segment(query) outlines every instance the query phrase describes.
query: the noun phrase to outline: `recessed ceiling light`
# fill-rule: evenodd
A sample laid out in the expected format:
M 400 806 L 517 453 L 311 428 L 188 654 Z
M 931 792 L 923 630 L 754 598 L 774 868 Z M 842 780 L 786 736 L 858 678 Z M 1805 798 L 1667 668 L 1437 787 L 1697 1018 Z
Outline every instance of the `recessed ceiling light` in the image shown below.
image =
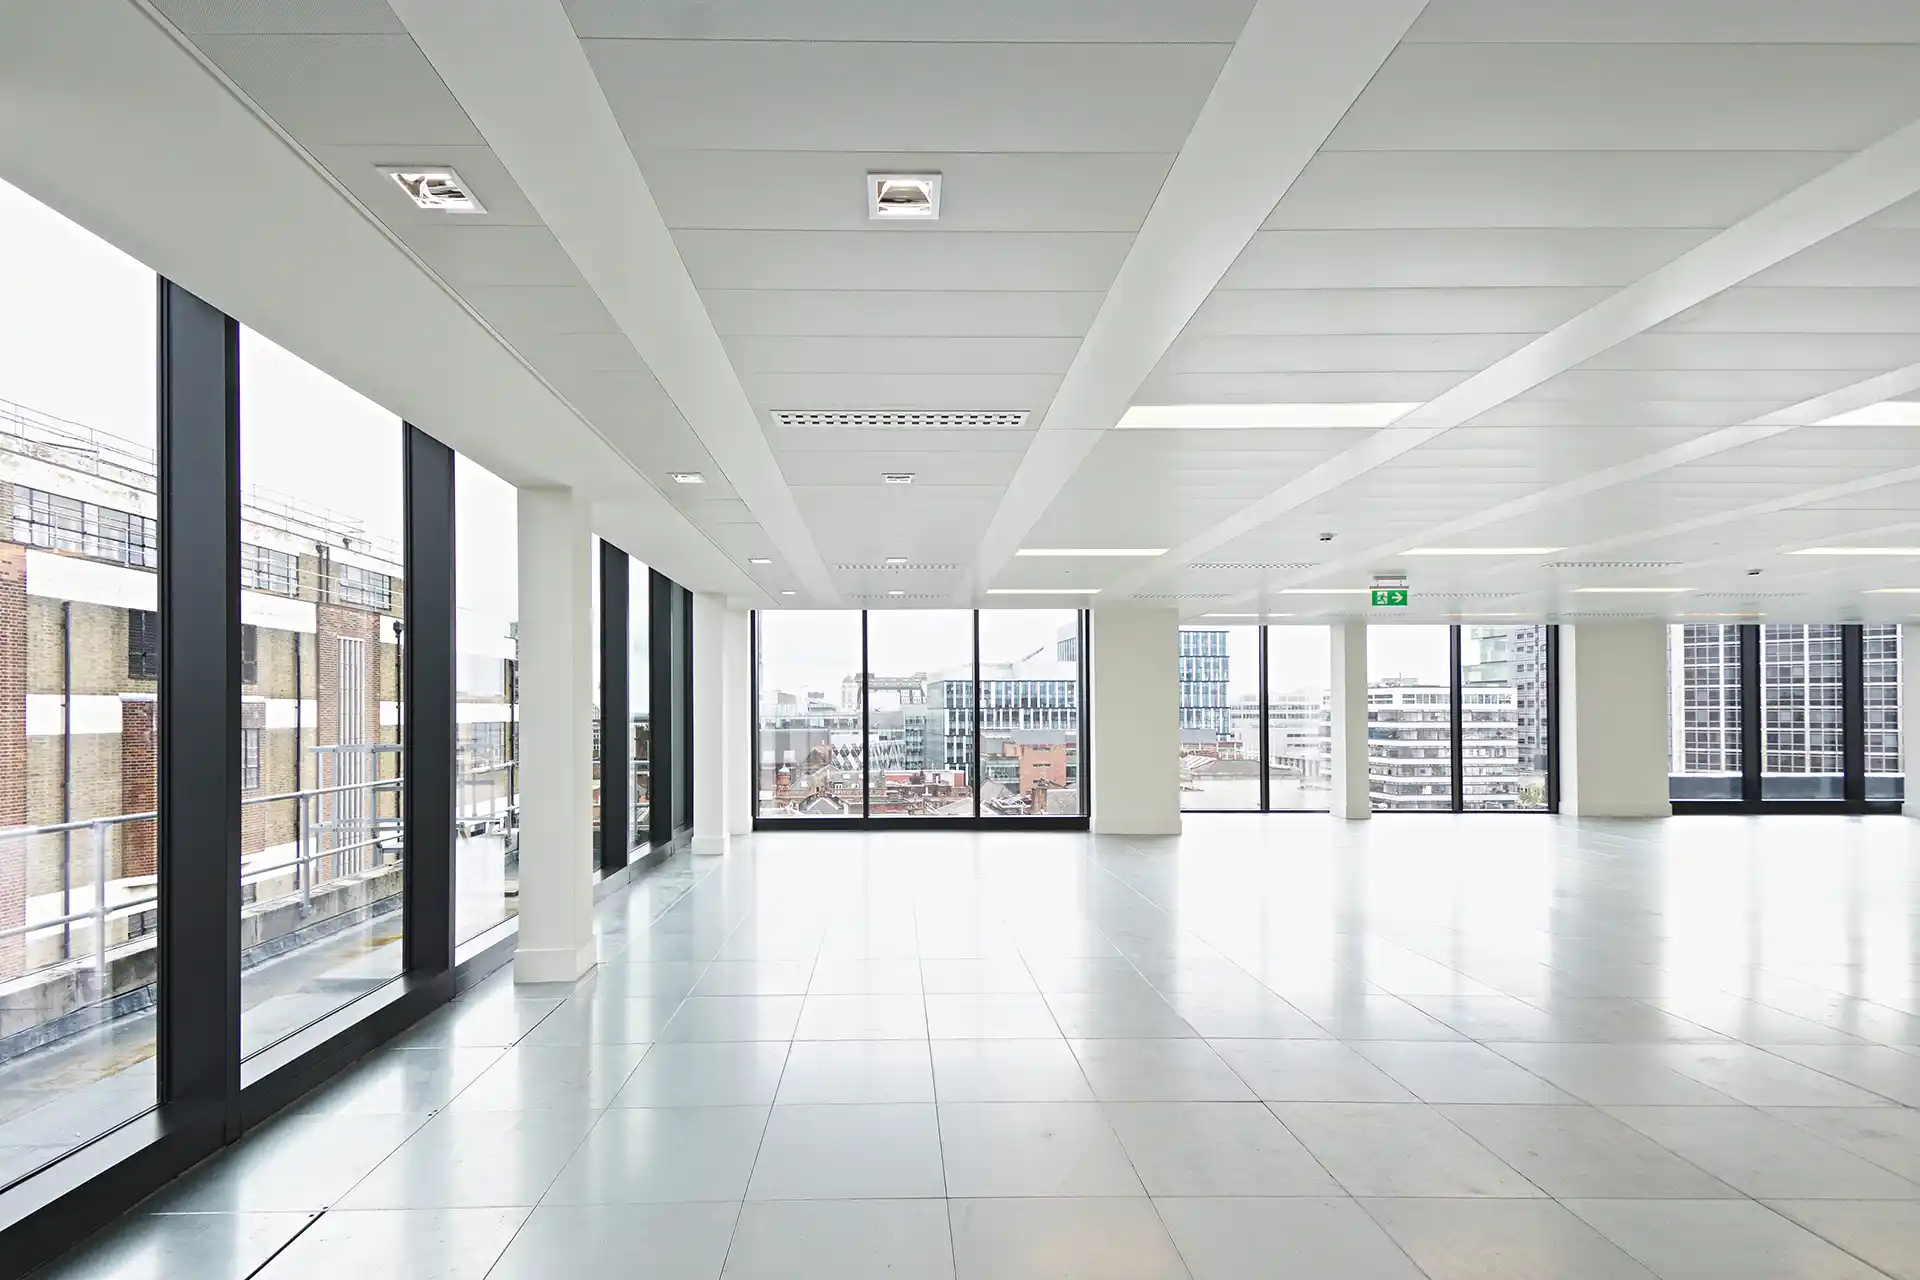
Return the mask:
M 1799 556 L 1870 556 L 1903 557 L 1920 556 L 1920 546 L 1892 546 L 1872 547 L 1826 546 L 1800 549 L 1788 553 Z
M 675 472 L 668 475 L 673 482 L 680 484 L 696 485 L 705 483 L 705 478 L 703 474 L 698 472 Z
M 459 174 L 451 169 L 414 169 L 384 168 L 385 172 L 420 209 L 435 212 L 480 214 L 486 211 Z
M 1460 612 L 1447 614 L 1448 618 L 1463 619 L 1513 618 L 1523 616 L 1517 612 Z
M 892 556 L 884 558 L 887 565 L 902 566 L 909 563 L 908 558 L 901 556 Z
M 1060 587 L 1058 588 L 995 588 L 986 590 L 988 595 L 1091 595 L 1099 593 L 1097 588 Z
M 1692 589 L 1687 587 L 1615 586 L 1589 586 L 1574 588 L 1575 593 L 1602 594 L 1681 594 Z
M 1285 588 L 1277 592 L 1283 595 L 1357 595 L 1370 593 L 1370 588 Z
M 1116 427 L 1120 429 L 1216 429 L 1373 428 L 1386 426 L 1419 406 L 1419 402 L 1385 402 L 1375 403 L 1257 404 L 1130 406 Z
M 896 589 L 887 591 L 887 595 L 891 597 L 902 597 L 907 593 L 903 590 Z
M 750 558 L 748 564 L 758 566 L 767 566 L 773 563 L 770 558 Z
M 1819 426 L 1920 426 L 1920 401 L 1888 400 L 1835 416 L 1815 424 Z
M 1556 553 L 1565 548 L 1541 546 L 1537 547 L 1428 547 L 1408 549 L 1401 554 L 1413 556 L 1500 556 L 1546 554 Z
M 1765 615 L 1761 612 L 1755 611 L 1733 612 L 1688 611 L 1682 613 L 1678 616 L 1693 618 L 1758 618 Z
M 876 221 L 933 221 L 939 218 L 941 186 L 941 174 L 868 173 L 866 181 L 869 219 Z
M 882 474 L 883 483 L 893 485 L 911 485 L 915 478 L 915 473 L 897 472 L 891 472 Z
M 784 597 L 791 597 L 796 595 L 797 591 L 784 589 L 780 591 L 780 595 Z
M 1148 558 L 1166 554 L 1167 548 L 1021 548 L 1015 554 L 1020 557 L 1125 557 Z
M 1920 587 L 1885 587 L 1865 590 L 1864 594 L 1920 594 Z

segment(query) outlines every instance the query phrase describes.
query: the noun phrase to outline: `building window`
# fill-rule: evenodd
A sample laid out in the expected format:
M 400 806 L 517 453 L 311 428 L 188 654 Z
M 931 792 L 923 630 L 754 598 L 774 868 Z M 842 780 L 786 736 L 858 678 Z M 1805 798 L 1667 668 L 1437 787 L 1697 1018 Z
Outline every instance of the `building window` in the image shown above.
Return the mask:
M 75 553 L 133 567 L 150 568 L 157 566 L 157 540 L 154 521 L 144 516 L 22 486 L 14 486 L 14 541 L 28 545 Z
M 157 613 L 145 610 L 129 610 L 127 618 L 128 635 L 127 658 L 127 674 L 130 679 L 157 680 L 159 675 L 159 642 Z
M 261 784 L 261 754 L 262 730 L 257 728 L 243 728 L 241 732 L 241 786 L 243 791 L 250 792 L 257 791 Z
M 292 554 L 253 544 L 243 543 L 241 549 L 241 575 L 243 588 L 258 591 L 295 597 L 298 593 L 298 558 Z
M 258 672 L 258 628 L 253 625 L 243 625 L 241 636 L 241 684 L 257 684 L 259 679 Z
M 338 599 L 342 603 L 383 610 L 391 607 L 392 579 L 386 574 L 347 564 L 340 564 L 337 569 Z

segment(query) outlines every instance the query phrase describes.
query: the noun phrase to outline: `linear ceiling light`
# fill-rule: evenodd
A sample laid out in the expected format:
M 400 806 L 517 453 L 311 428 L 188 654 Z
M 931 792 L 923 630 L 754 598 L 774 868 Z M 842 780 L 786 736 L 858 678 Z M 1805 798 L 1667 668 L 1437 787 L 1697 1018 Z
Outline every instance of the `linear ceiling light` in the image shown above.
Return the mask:
M 1425 547 L 1408 549 L 1401 554 L 1412 556 L 1507 556 L 1557 553 L 1565 548 L 1544 546 L 1528 547 Z
M 1125 557 L 1148 558 L 1166 554 L 1167 548 L 1021 548 L 1015 554 L 1020 557 Z
M 690 485 L 705 484 L 705 478 L 703 474 L 698 472 L 677 472 L 668 474 L 671 481 L 680 484 Z
M 1617 586 L 1589 586 L 1574 588 L 1575 593 L 1598 594 L 1682 594 L 1692 589 L 1687 587 Z
M 1523 616 L 1517 612 L 1461 612 L 1447 614 L 1448 618 L 1459 619 L 1513 618 Z
M 882 483 L 892 485 L 911 485 L 915 478 L 915 473 L 901 472 L 882 473 Z
M 797 595 L 796 591 L 789 589 L 784 589 L 780 591 L 780 595 L 784 597 L 791 597 Z
M 767 566 L 773 563 L 770 558 L 756 558 L 749 558 L 749 564 L 757 566 Z
M 885 558 L 884 564 L 891 566 L 903 566 L 909 563 L 908 558 L 903 556 L 890 556 Z
M 991 595 L 1023 596 L 1032 595 L 1092 595 L 1098 593 L 1099 588 L 1060 587 L 1056 588 L 998 588 L 988 589 L 986 594 Z
M 1678 616 L 1693 618 L 1758 618 L 1765 615 L 1758 611 L 1720 612 L 1705 611 L 1707 612 L 1683 612 Z
M 1131 406 L 1117 425 L 1117 429 L 1250 429 L 1375 428 L 1387 425 L 1419 406 L 1418 402 L 1183 405 Z
M 1316 595 L 1352 595 L 1369 594 L 1370 588 L 1286 588 L 1278 590 L 1278 594 L 1307 596 Z
M 1817 422 L 1817 426 L 1920 426 L 1920 401 L 1887 400 Z
M 1920 594 L 1920 587 L 1883 587 L 1881 588 L 1866 589 L 1865 594 Z
M 1920 556 L 1920 546 L 1892 546 L 1870 547 L 1827 546 L 1798 549 L 1789 553 L 1798 556 L 1862 556 L 1903 557 Z
M 1297 616 L 1291 613 L 1269 613 L 1265 614 L 1251 613 L 1208 613 L 1202 616 L 1208 619 L 1239 619 L 1254 620 L 1288 618 Z

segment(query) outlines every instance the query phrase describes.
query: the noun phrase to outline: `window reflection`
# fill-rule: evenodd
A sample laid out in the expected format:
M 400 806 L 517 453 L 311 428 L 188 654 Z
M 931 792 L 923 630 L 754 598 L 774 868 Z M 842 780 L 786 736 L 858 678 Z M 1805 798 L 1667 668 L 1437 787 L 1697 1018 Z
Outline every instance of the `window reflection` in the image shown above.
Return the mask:
M 519 850 L 517 681 L 517 497 L 513 487 L 463 456 L 455 456 L 456 713 L 456 939 L 462 942 L 517 913 Z

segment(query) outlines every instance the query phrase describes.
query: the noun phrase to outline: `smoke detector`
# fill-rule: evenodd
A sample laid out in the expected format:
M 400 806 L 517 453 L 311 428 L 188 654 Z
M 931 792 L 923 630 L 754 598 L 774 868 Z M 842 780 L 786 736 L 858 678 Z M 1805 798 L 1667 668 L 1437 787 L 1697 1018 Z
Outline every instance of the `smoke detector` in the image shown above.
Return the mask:
M 939 174 L 903 174 L 869 173 L 867 177 L 867 199 L 869 219 L 875 221 L 931 221 L 939 218 L 941 178 Z
M 485 213 L 484 208 L 461 177 L 452 169 L 412 169 L 388 168 L 383 170 L 419 208 L 426 211 L 456 213 Z

